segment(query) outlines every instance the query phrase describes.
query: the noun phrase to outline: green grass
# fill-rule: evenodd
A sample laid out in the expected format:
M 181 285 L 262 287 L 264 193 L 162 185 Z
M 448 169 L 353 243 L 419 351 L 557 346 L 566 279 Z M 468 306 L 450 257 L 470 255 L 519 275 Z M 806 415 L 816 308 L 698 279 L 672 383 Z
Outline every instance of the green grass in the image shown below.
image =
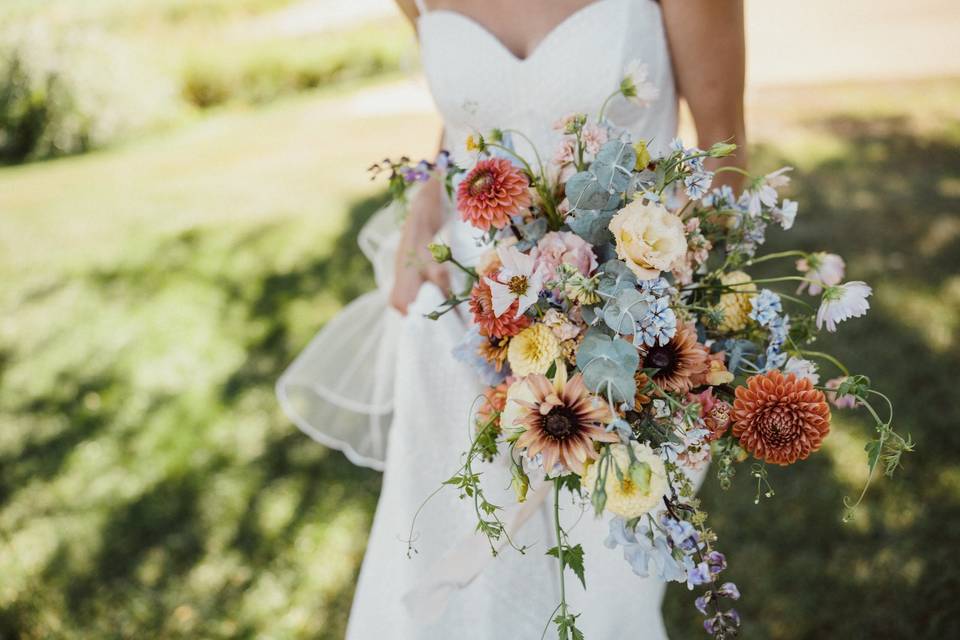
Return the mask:
M 370 271 L 355 247 L 356 231 L 382 200 L 380 186 L 369 182 L 363 168 L 385 155 L 427 155 L 436 141 L 435 121 L 428 117 L 352 117 L 343 99 L 307 95 L 255 111 L 229 110 L 172 133 L 86 156 L 0 169 L 0 462 L 0 638 L 341 638 L 380 480 L 304 437 L 279 413 L 271 389 L 278 374 L 321 324 L 349 299 L 373 285 Z M 921 449 L 895 481 L 880 480 L 855 523 L 840 525 L 841 501 L 860 481 L 868 423 L 862 415 L 841 413 L 824 452 L 787 471 L 771 473 L 777 496 L 756 506 L 746 470 L 728 495 L 708 484 L 704 498 L 743 594 L 744 638 L 778 640 L 834 638 L 950 638 L 960 634 L 960 569 L 952 542 L 960 537 L 960 412 L 953 380 L 960 357 L 960 121 L 950 108 L 960 97 L 960 81 L 760 94 L 750 117 L 760 133 L 753 157 L 758 170 L 793 163 L 801 216 L 793 234 L 773 234 L 770 249 L 791 245 L 840 251 L 849 261 L 851 275 L 877 286 L 869 317 L 848 324 L 824 345 L 891 394 L 897 404 L 899 430 L 912 432 Z M 666 608 L 673 639 L 703 637 L 688 592 L 671 587 Z

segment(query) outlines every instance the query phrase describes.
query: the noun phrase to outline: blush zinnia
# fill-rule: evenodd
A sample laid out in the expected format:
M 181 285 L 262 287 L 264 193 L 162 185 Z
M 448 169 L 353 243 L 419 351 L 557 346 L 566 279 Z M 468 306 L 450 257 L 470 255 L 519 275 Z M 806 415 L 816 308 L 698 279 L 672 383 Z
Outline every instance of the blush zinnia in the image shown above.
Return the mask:
M 808 457 L 810 453 L 819 449 L 830 428 L 830 410 L 823 393 L 814 389 L 810 380 L 775 371 L 753 376 L 747 380 L 747 385 L 736 388 L 732 414 L 734 435 L 745 449 L 761 460 L 781 465 L 787 465 Z
M 490 158 L 479 161 L 460 183 L 457 193 L 457 207 L 463 220 L 480 229 L 486 231 L 492 227 L 500 229 L 508 225 L 511 217 L 530 205 L 531 199 L 527 177 L 506 158 Z
M 517 448 L 524 449 L 531 458 L 541 453 L 543 457 L 543 467 L 549 474 L 558 463 L 565 469 L 582 474 L 587 460 L 597 458 L 593 442 L 619 442 L 618 434 L 605 431 L 604 423 L 611 419 L 611 412 L 607 405 L 590 394 L 579 373 L 568 380 L 565 370 L 562 366 L 552 382 L 545 375 L 537 374 L 528 376 L 525 381 L 533 397 L 532 401 L 516 400 L 522 409 L 515 425 L 524 429 L 516 442 Z
M 497 339 L 514 336 L 529 325 L 531 321 L 527 315 L 516 315 L 520 304 L 516 299 L 504 314 L 498 317 L 493 310 L 492 292 L 488 284 L 482 279 L 476 283 L 471 291 L 469 305 L 474 317 L 474 322 L 478 327 L 480 334 L 489 338 Z

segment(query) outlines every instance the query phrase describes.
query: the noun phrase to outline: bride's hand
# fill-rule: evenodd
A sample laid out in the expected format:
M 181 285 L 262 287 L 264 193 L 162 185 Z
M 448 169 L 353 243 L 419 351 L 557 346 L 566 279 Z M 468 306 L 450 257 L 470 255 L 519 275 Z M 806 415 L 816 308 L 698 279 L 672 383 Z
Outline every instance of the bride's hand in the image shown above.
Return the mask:
M 433 260 L 428 247 L 443 224 L 443 211 L 442 186 L 438 180 L 430 179 L 410 201 L 410 210 L 404 225 L 396 256 L 395 281 L 389 297 L 389 304 L 405 315 L 409 306 L 415 300 L 423 282 L 431 282 L 438 286 L 445 295 L 449 290 L 449 275 L 445 265 L 438 264 Z

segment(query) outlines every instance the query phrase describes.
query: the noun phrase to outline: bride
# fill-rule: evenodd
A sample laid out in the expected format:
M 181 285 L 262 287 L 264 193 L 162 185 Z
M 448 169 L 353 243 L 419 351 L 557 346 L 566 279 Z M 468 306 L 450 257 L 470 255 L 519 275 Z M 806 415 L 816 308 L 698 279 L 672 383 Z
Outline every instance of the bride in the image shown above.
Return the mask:
M 472 508 L 449 487 L 421 505 L 460 465 L 460 454 L 469 447 L 468 413 L 481 388 L 472 369 L 451 355 L 468 328 L 465 319 L 452 312 L 435 321 L 423 317 L 439 305 L 455 276 L 431 260 L 426 246 L 440 234 L 461 262 L 474 261 L 482 249 L 474 229 L 459 221 L 439 182 L 429 181 L 412 198 L 401 230 L 392 211 L 381 212 L 361 233 L 361 246 L 374 263 L 379 289 L 355 301 L 327 326 L 277 383 L 281 404 L 294 421 L 316 440 L 344 451 L 354 462 L 383 470 L 383 486 L 346 633 L 349 640 L 541 638 L 560 596 L 557 561 L 543 554 L 553 538 L 550 498 L 532 502 L 513 516 L 516 541 L 530 547 L 524 556 L 507 547 L 494 559 L 484 537 L 475 534 Z M 399 4 L 418 32 L 424 72 L 444 122 L 442 146 L 462 168 L 472 161 L 463 143 L 469 134 L 498 127 L 523 131 L 543 154 L 554 153 L 560 135 L 550 125 L 570 113 L 596 113 L 603 99 L 616 89 L 628 64 L 646 64 L 650 104 L 642 107 L 622 99 L 607 110 L 610 121 L 662 152 L 676 133 L 678 95 L 689 105 L 701 148 L 725 139 L 744 145 L 744 53 L 742 0 L 400 0 Z M 620 553 L 603 547 L 608 525 L 573 503 L 561 505 L 565 526 L 585 549 L 587 590 L 568 580 L 568 600 L 587 639 L 623 639 L 629 630 L 644 630 L 635 637 L 651 640 L 667 638 L 660 610 L 665 583 L 634 575 Z M 484 468 L 485 487 L 495 503 L 511 504 L 509 470 L 505 467 Z M 722 162 L 744 164 L 744 151 Z M 521 156 L 532 151 L 516 140 Z

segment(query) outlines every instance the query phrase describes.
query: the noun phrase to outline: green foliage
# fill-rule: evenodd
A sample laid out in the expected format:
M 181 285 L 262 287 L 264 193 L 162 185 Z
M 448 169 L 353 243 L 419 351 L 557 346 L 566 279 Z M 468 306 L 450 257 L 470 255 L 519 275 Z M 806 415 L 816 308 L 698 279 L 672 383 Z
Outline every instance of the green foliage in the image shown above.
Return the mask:
M 260 104 L 288 94 L 329 86 L 342 82 L 372 77 L 399 70 L 403 61 L 412 53 L 412 40 L 407 29 L 395 21 L 341 33 L 323 34 L 294 39 L 219 41 L 215 44 L 197 47 L 188 52 L 181 73 L 181 94 L 187 102 L 201 109 L 233 102 Z
M 585 582 L 584 565 L 584 550 L 580 544 L 572 545 L 565 544 L 561 546 L 563 551 L 562 558 L 562 569 L 570 568 L 580 581 L 584 588 L 586 588 Z M 560 559 L 560 547 L 555 546 L 546 551 L 546 555 Z
M 93 31 L 62 31 L 40 23 L 18 25 L 0 33 L 0 162 L 12 163 L 82 152 L 111 142 L 124 135 L 169 116 L 175 107 L 172 89 L 161 77 L 149 83 L 142 82 L 143 77 L 150 74 L 148 67 L 122 42 Z

